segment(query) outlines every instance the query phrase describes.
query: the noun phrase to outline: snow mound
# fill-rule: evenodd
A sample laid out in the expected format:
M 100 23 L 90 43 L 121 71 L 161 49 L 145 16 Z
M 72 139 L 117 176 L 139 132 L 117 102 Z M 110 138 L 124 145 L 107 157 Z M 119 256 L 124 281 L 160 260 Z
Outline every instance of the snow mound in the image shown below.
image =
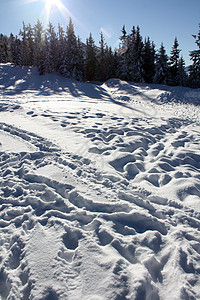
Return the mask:
M 200 89 L 194 89 L 183 87 L 173 87 L 154 84 L 136 83 L 128 82 L 118 79 L 110 79 L 104 83 L 103 86 L 105 89 L 108 88 L 112 91 L 112 94 L 120 94 L 121 98 L 118 95 L 118 99 L 124 101 L 128 101 L 139 98 L 138 96 L 142 95 L 144 99 L 154 102 L 156 101 L 157 104 L 162 103 L 176 102 L 193 104 L 198 106 L 200 103 Z
M 187 103 L 191 104 L 198 105 L 200 104 L 200 89 L 192 90 L 194 89 L 180 87 L 176 87 L 174 88 L 170 87 L 169 90 L 162 93 L 158 96 L 157 100 L 162 103 L 175 102 L 183 103 Z
M 24 100 L 28 98 L 37 99 L 44 97 L 55 98 L 59 99 L 67 96 L 69 100 L 71 97 L 75 99 L 78 98 L 83 100 L 94 99 L 107 99 L 110 97 L 106 92 L 101 86 L 89 83 L 86 84 L 81 82 L 69 80 L 56 73 L 53 73 L 40 76 L 36 67 L 25 67 L 15 66 L 9 63 L 5 64 L 0 64 L 0 99 L 4 100 L 7 99 L 11 100 L 17 95 L 19 99 Z

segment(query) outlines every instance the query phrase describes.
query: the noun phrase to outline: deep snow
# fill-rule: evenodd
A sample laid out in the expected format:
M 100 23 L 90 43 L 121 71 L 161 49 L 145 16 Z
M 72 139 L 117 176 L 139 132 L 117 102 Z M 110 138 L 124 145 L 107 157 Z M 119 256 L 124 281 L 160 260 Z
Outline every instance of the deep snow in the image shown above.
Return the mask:
M 0 276 L 0 299 L 93 300 L 159 300 L 200 299 L 200 102 L 200 91 L 187 88 L 128 83 L 117 79 L 112 79 L 101 85 L 71 81 L 54 74 L 39 76 L 35 68 L 21 68 L 3 63 L 0 67 Z

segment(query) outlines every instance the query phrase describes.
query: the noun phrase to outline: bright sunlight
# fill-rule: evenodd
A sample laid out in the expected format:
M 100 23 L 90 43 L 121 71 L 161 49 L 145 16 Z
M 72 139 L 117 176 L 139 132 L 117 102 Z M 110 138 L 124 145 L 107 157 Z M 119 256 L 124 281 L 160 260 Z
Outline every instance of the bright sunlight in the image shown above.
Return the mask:
M 46 23 L 47 23 L 51 20 L 50 19 L 51 14 L 59 12 L 65 17 L 68 16 L 72 16 L 72 14 L 70 12 L 62 2 L 62 0 L 23 0 L 23 2 L 27 4 L 30 3 L 39 2 L 44 4 L 44 8 L 40 17 L 43 19 L 44 16 L 44 18 Z M 20 1 L 22 0 L 17 0 Z
M 46 6 L 46 8 L 50 9 L 54 6 L 58 7 L 58 8 L 62 6 L 62 2 L 59 0 L 45 0 Z
M 62 14 L 64 18 L 67 18 L 69 16 L 73 18 L 79 25 L 83 27 L 83 26 L 71 12 L 63 3 L 62 0 L 43 0 L 45 4 L 44 10 L 43 13 L 45 15 L 46 23 L 47 25 L 50 20 L 50 17 L 53 12 L 58 12 L 58 11 Z M 33 0 L 36 1 L 41 1 L 39 0 Z
M 52 9 L 55 8 L 59 9 L 59 10 L 62 14 L 64 10 L 65 12 L 66 8 L 61 1 L 62 0 L 44 0 L 45 4 L 45 10 L 47 22 L 48 20 L 49 22 L 51 11 L 52 13 Z
M 43 9 L 39 18 L 44 22 L 45 26 L 47 26 L 50 20 L 52 15 L 56 14 L 61 13 L 64 18 L 66 19 L 70 16 L 73 20 L 74 21 L 80 25 L 83 29 L 84 27 L 84 25 L 77 19 L 75 15 L 73 15 L 71 11 L 63 4 L 63 2 L 65 3 L 68 1 L 62 0 L 15 0 L 18 1 L 22 1 L 26 4 L 37 2 L 38 3 L 39 2 L 43 4 Z

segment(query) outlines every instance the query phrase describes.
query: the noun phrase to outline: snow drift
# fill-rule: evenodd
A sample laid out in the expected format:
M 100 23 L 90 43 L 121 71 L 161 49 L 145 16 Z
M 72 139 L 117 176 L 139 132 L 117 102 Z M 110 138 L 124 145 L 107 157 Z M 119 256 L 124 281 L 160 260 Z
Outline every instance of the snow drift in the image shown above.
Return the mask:
M 8 64 L 1 65 L 0 82 L 0 246 L 0 299 L 27 299 L 114 300 L 133 299 L 137 300 L 200 299 L 200 150 L 200 91 L 186 88 L 135 84 L 113 79 L 101 85 L 80 83 L 64 79 L 54 73 L 40 77 L 34 68 L 18 68 Z

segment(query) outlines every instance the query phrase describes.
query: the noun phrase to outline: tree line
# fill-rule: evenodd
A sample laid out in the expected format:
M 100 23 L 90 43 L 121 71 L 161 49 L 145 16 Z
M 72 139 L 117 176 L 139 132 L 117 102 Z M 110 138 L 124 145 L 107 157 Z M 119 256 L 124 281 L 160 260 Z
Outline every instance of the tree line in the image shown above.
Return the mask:
M 186 72 L 184 59 L 180 54 L 179 44 L 177 38 L 175 38 L 169 57 L 162 42 L 159 50 L 156 50 L 154 42 L 148 37 L 144 39 L 141 35 L 139 26 L 133 27 L 129 35 L 123 25 L 119 48 L 114 50 L 106 44 L 102 31 L 100 34 L 100 39 L 98 47 L 96 45 L 91 33 L 84 44 L 75 34 L 74 27 L 70 17 L 66 30 L 59 23 L 57 33 L 51 21 L 45 29 L 39 19 L 33 27 L 30 24 L 26 25 L 23 21 L 23 27 L 20 31 L 18 36 L 14 36 L 11 32 L 10 37 L 0 34 L 0 63 L 5 63 L 9 62 L 21 66 L 37 66 L 40 74 L 50 73 L 54 71 L 58 72 L 65 77 L 81 81 L 99 81 L 103 82 L 111 78 L 118 78 L 124 80 L 140 83 L 154 83 L 172 85 L 187 86 L 195 88 L 200 87 L 200 24 L 198 35 L 193 35 L 198 49 L 190 52 L 192 64 Z

